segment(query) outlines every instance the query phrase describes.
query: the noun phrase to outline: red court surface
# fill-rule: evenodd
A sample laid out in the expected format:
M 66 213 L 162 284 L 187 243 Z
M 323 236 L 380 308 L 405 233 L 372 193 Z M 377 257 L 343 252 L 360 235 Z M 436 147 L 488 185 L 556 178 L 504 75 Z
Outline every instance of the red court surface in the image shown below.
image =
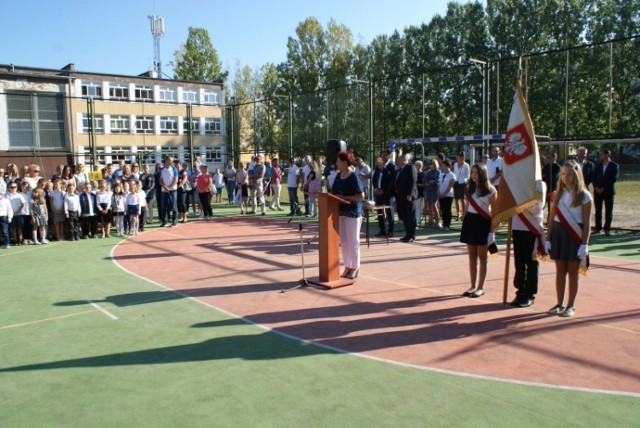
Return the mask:
M 463 244 L 423 237 L 410 244 L 373 238 L 369 249 L 362 238 L 362 267 L 357 283 L 351 286 L 327 291 L 308 288 L 280 294 L 281 289 L 294 286 L 302 276 L 298 224 L 281 219 L 260 217 L 237 217 L 205 222 L 193 222 L 174 228 L 157 229 L 126 240 L 114 249 L 113 258 L 123 268 L 139 276 L 253 322 L 292 336 L 349 352 L 427 368 L 515 381 L 625 393 L 640 395 L 640 298 L 638 292 L 640 263 L 592 257 L 588 276 L 582 278 L 574 318 L 549 317 L 545 312 L 555 304 L 554 267 L 553 262 L 541 263 L 540 291 L 534 305 L 525 309 L 502 305 L 504 255 L 489 262 L 489 274 L 484 296 L 474 299 L 459 296 L 469 287 L 467 256 Z M 307 276 L 318 276 L 317 240 L 304 248 Z M 304 239 L 312 238 L 316 229 L 314 224 L 304 225 Z M 509 300 L 514 296 L 510 285 Z

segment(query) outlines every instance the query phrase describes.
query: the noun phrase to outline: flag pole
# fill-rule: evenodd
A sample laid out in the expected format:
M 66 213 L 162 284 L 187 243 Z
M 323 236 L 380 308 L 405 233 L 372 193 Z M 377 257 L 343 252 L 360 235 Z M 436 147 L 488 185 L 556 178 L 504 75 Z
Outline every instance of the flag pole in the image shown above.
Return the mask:
M 507 235 L 506 247 L 505 262 L 505 269 L 503 285 L 503 304 L 507 303 L 508 286 L 509 276 L 511 246 L 512 230 L 512 221 L 510 218 L 508 222 Z

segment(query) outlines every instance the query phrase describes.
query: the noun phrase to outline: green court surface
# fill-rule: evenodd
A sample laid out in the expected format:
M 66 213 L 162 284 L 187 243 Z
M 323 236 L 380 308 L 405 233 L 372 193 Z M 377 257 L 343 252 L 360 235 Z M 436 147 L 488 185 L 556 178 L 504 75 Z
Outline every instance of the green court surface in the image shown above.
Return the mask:
M 452 375 L 345 354 L 292 339 L 233 318 L 227 314 L 124 272 L 109 258 L 112 247 L 119 239 L 56 243 L 40 246 L 22 246 L 0 251 L 1 282 L 0 289 L 0 427 L 111 427 L 115 426 L 280 427 L 466 426 L 470 427 L 559 426 L 622 427 L 639 426 L 640 397 L 549 388 Z M 592 254 L 638 260 L 638 240 L 632 234 L 593 238 Z M 456 239 L 456 233 L 423 232 L 437 238 Z M 228 215 L 238 209 L 217 208 L 216 215 Z

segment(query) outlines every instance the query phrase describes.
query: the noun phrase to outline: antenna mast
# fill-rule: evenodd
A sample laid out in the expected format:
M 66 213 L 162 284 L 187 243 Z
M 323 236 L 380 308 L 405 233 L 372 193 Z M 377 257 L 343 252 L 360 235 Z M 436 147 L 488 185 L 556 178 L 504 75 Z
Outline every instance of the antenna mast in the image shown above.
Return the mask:
M 154 41 L 154 70 L 157 74 L 157 78 L 162 78 L 162 69 L 160 55 L 160 39 L 164 34 L 164 18 L 154 15 L 149 15 L 151 33 L 152 33 Z

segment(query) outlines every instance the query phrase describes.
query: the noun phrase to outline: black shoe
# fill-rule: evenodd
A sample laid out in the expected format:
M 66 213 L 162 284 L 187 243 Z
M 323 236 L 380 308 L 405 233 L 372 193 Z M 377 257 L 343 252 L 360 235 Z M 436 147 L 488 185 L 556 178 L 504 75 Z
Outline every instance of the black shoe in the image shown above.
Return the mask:
M 388 235 L 388 237 L 393 237 L 394 236 L 394 232 L 389 232 Z
M 407 236 L 409 237 L 402 238 L 401 241 L 404 242 L 413 242 L 415 241 L 415 237 L 411 236 Z
M 523 299 L 517 306 L 523 308 L 531 306 L 534 302 L 534 299 L 526 298 L 528 299 Z
M 385 237 L 387 236 L 386 232 L 381 231 L 374 235 L 377 237 Z
M 166 222 L 162 222 L 160 226 L 161 227 L 166 227 L 167 223 Z
M 524 300 L 519 296 L 517 296 L 510 302 L 510 306 L 516 307 L 520 307 L 520 303 Z

